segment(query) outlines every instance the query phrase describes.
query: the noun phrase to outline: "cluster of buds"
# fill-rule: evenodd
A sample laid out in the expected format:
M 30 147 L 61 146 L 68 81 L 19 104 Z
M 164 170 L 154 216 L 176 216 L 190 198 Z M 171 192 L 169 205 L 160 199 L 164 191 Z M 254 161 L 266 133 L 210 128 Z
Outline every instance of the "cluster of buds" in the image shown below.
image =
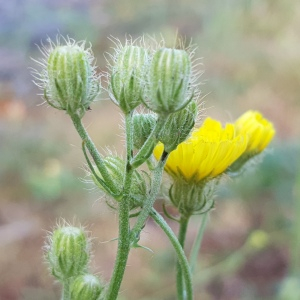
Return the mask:
M 167 171 L 173 169 L 173 175 L 179 173 L 179 178 L 191 169 L 196 168 L 194 177 L 203 177 L 207 183 L 207 175 L 213 178 L 222 173 L 226 172 L 231 175 L 239 172 L 245 164 L 262 151 L 269 143 L 275 132 L 271 123 L 264 119 L 260 113 L 249 111 L 237 120 L 235 124 L 228 126 L 223 130 L 220 126 L 211 122 L 190 138 L 190 142 L 184 144 L 195 124 L 197 116 L 197 105 L 196 101 L 199 94 L 196 82 L 200 73 L 195 71 L 194 51 L 189 48 L 183 49 L 147 46 L 143 37 L 134 41 L 130 39 L 123 45 L 116 39 L 114 53 L 109 54 L 107 79 L 109 96 L 125 115 L 133 114 L 132 128 L 133 132 L 132 139 L 133 147 L 137 152 L 136 159 L 132 164 L 135 168 L 149 159 L 158 143 L 160 143 L 154 153 L 157 159 L 164 153 L 169 154 L 175 150 L 166 166 Z M 71 39 L 63 39 L 59 38 L 56 44 L 50 40 L 50 48 L 43 47 L 44 59 L 38 62 L 44 67 L 41 73 L 36 73 L 36 77 L 39 81 L 39 85 L 43 90 L 44 98 L 51 106 L 65 111 L 71 115 L 76 115 L 81 118 L 100 91 L 100 80 L 95 71 L 94 58 L 90 48 L 85 49 L 85 43 L 77 43 Z M 124 161 L 118 157 L 109 156 L 103 160 L 103 168 L 105 172 L 92 171 L 92 178 L 99 188 L 108 193 L 116 199 L 122 192 L 122 185 L 126 167 Z M 141 207 L 143 203 L 143 195 L 147 194 L 147 183 L 144 176 L 135 171 L 132 187 L 131 208 Z M 190 168 L 188 161 L 183 167 L 179 164 L 186 160 L 179 158 L 180 162 L 174 161 L 175 166 L 171 167 L 173 158 L 178 151 L 182 153 L 192 151 L 188 160 L 195 157 L 194 165 L 199 160 L 199 165 Z M 143 105 L 152 112 L 146 113 L 137 112 L 136 108 Z M 108 188 L 107 175 L 115 184 L 116 188 Z M 174 199 L 175 186 L 170 194 L 173 203 L 183 203 Z M 203 193 L 198 193 L 201 197 L 201 203 L 205 202 Z M 195 212 L 203 205 L 195 204 Z M 226 154 L 227 148 L 230 153 L 230 157 Z M 221 135 L 215 139 L 215 133 Z M 219 154 L 226 156 L 218 158 Z M 221 169 L 220 173 L 215 171 Z
M 195 79 L 198 75 L 193 72 L 193 68 L 192 55 L 183 49 L 166 48 L 162 47 L 158 49 L 151 49 L 145 46 L 144 39 L 139 39 L 135 41 L 130 40 L 126 42 L 124 47 L 120 42 L 116 42 L 115 54 L 110 55 L 109 71 L 109 93 L 111 98 L 121 109 L 125 113 L 129 113 L 139 105 L 143 103 L 148 108 L 159 115 L 168 115 L 182 109 L 196 96 L 196 89 L 194 85 Z
M 128 170 L 132 170 L 130 189 L 130 194 L 128 198 L 130 210 L 143 208 L 143 202 L 149 194 L 150 177 L 137 169 L 140 165 L 149 160 L 157 143 L 162 142 L 165 146 L 163 158 L 172 151 L 188 137 L 195 123 L 197 115 L 197 105 L 195 101 L 199 94 L 197 87 L 195 83 L 199 74 L 194 72 L 195 63 L 192 59 L 194 51 L 157 46 L 155 47 L 147 46 L 143 38 L 134 41 L 128 40 L 123 46 L 119 41 L 115 42 L 115 50 L 108 61 L 107 91 L 112 101 L 119 107 L 126 117 L 131 117 L 131 143 L 132 160 L 127 162 L 117 156 L 110 155 L 104 158 L 98 153 L 81 124 L 81 120 L 101 90 L 100 76 L 96 72 L 95 60 L 90 47 L 86 47 L 85 42 L 78 43 L 69 38 L 58 37 L 56 43 L 49 40 L 49 46 L 41 49 L 44 56 L 42 60 L 37 61 L 43 70 L 33 72 L 38 86 L 42 89 L 45 101 L 54 108 L 65 111 L 71 118 L 76 128 L 83 140 L 83 150 L 91 171 L 91 177 L 98 187 L 117 201 L 122 201 L 124 190 L 124 179 Z M 47 247 L 46 254 L 53 276 L 69 289 L 63 299 L 98 299 L 104 288 L 96 277 L 88 273 L 88 264 L 90 256 L 88 239 L 82 229 L 70 226 L 63 226 L 56 229 L 50 237 Z M 138 106 L 143 106 L 148 112 L 137 111 Z M 89 160 L 89 155 L 93 158 L 95 165 Z M 88 149 L 89 154 L 84 150 Z
M 51 270 L 52 275 L 65 286 L 63 299 L 78 300 L 99 300 L 100 296 L 103 292 L 104 286 L 98 278 L 88 272 L 88 265 L 90 257 L 90 241 L 86 233 L 82 228 L 67 225 L 59 226 L 48 237 L 48 242 L 45 248 L 45 256 Z
M 83 140 L 83 148 L 91 173 L 91 177 L 98 187 L 117 201 L 129 201 L 127 211 L 152 207 L 153 202 L 143 203 L 151 198 L 149 194 L 160 184 L 152 184 L 150 176 L 137 169 L 141 165 L 147 161 L 150 171 L 160 169 L 151 167 L 155 157 L 158 161 L 157 166 L 165 167 L 166 172 L 171 176 L 172 182 L 169 188 L 169 199 L 183 217 L 187 219 L 193 214 L 205 212 L 213 206 L 213 194 L 215 184 L 223 173 L 231 175 L 240 171 L 245 164 L 264 150 L 275 134 L 274 126 L 258 112 L 249 111 L 232 124 L 227 124 L 224 128 L 220 122 L 207 118 L 201 127 L 192 132 L 198 115 L 198 106 L 196 102 L 199 93 L 196 81 L 201 73 L 195 71 L 197 66 L 193 57 L 195 50 L 147 46 L 143 38 L 133 41 L 128 39 L 124 46 L 117 40 L 114 53 L 109 56 L 108 63 L 107 90 L 111 99 L 125 115 L 127 135 L 127 161 L 113 154 L 102 158 L 82 126 L 81 120 L 101 89 L 100 78 L 97 74 L 91 49 L 85 47 L 85 43 L 77 43 L 71 39 L 58 38 L 57 43 L 49 42 L 50 47 L 41 49 L 45 57 L 38 62 L 42 67 L 42 72 L 33 72 L 39 87 L 43 90 L 45 101 L 52 107 L 65 111 L 71 118 Z M 88 264 L 90 256 L 89 241 L 84 231 L 80 228 L 69 226 L 59 226 L 50 237 L 46 252 L 46 257 L 54 277 L 65 286 L 64 299 L 80 300 L 92 299 L 99 300 L 103 295 L 104 287 L 100 280 L 88 272 Z M 95 167 L 85 150 L 87 148 L 95 163 Z M 141 106 L 150 111 L 137 110 Z
M 165 152 L 169 153 L 187 138 L 195 123 L 197 115 L 197 105 L 195 101 L 199 94 L 196 81 L 200 74 L 194 71 L 195 64 L 193 59 L 194 51 L 156 46 L 156 47 L 147 46 L 143 38 L 133 41 L 128 39 L 123 46 L 119 41 L 115 42 L 114 54 L 109 55 L 108 64 L 108 92 L 111 99 L 121 109 L 124 114 L 131 114 L 138 106 L 143 105 L 152 112 L 144 114 L 135 112 L 133 119 L 133 143 L 136 150 L 141 152 L 133 164 L 134 168 L 139 166 L 150 157 L 156 144 L 160 141 L 165 145 Z M 43 91 L 44 98 L 48 104 L 55 108 L 66 111 L 72 118 L 77 117 L 82 118 L 100 91 L 100 77 L 96 73 L 93 54 L 90 48 L 85 49 L 85 42 L 77 43 L 70 38 L 66 39 L 59 37 L 56 44 L 49 39 L 49 47 L 42 47 L 44 58 L 38 62 L 42 67 L 42 72 L 33 72 L 38 85 Z M 110 182 L 106 180 L 109 172 L 110 167 L 106 164 L 101 171 L 104 183 L 110 185 Z M 109 186 L 106 191 L 117 190 Z M 124 170 L 119 169 L 117 173 L 122 174 Z M 102 180 L 99 185 L 103 186 Z

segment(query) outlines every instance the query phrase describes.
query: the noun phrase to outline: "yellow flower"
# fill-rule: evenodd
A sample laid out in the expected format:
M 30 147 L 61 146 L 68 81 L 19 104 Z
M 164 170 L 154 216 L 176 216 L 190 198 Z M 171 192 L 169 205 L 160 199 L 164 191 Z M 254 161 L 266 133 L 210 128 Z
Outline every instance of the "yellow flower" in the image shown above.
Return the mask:
M 258 154 L 264 150 L 268 145 L 274 136 L 275 130 L 272 123 L 263 117 L 262 114 L 256 111 L 249 110 L 240 117 L 235 123 L 236 128 L 238 133 L 244 134 L 248 135 L 248 143 L 245 154 L 252 155 Z
M 165 168 L 166 172 L 170 174 L 175 179 L 181 179 L 191 183 L 198 183 L 204 180 L 211 179 L 223 173 L 245 150 L 247 146 L 247 137 L 243 134 L 237 134 L 233 124 L 227 124 L 224 129 L 219 121 L 207 118 L 201 127 L 193 132 L 190 138 L 180 144 L 175 150 L 171 152 L 167 160 Z M 154 154 L 157 159 L 159 158 L 163 150 L 163 145 L 159 144 L 154 150 Z

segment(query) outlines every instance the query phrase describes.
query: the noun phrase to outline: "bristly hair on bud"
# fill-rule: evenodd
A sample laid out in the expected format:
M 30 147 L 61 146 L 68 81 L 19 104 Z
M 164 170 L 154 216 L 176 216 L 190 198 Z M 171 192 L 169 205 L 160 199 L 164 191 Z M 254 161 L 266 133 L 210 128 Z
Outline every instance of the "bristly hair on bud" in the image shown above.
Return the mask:
M 90 259 L 90 239 L 85 231 L 83 227 L 76 227 L 69 224 L 65 221 L 61 221 L 53 231 L 49 233 L 46 244 L 44 247 L 45 257 L 51 269 L 52 275 L 57 279 L 62 282 L 72 277 L 81 275 L 85 273 Z
M 65 38 L 59 34 L 55 42 L 47 38 L 48 46 L 43 45 L 39 48 L 43 56 L 41 59 L 32 59 L 39 65 L 40 71 L 33 69 L 32 74 L 34 78 L 34 83 L 43 91 L 42 95 L 47 103 L 51 106 L 60 110 L 64 110 L 69 114 L 76 114 L 81 118 L 89 108 L 90 104 L 100 92 L 100 77 L 96 72 L 96 67 L 94 63 L 95 59 L 91 49 L 91 44 L 88 48 L 85 41 L 77 42 L 69 37 Z
M 134 110 L 142 101 L 144 90 L 144 82 L 149 58 L 149 54 L 144 42 L 143 36 L 135 40 L 131 38 L 126 39 L 124 46 L 117 38 L 109 38 L 115 45 L 113 54 L 108 53 L 106 58 L 109 71 L 107 75 L 108 85 L 108 92 L 111 99 L 116 105 L 118 105 L 125 114 Z
M 100 280 L 95 275 L 89 274 L 85 274 L 75 278 L 71 283 L 70 288 L 70 299 L 75 300 L 100 300 L 100 297 L 103 293 L 104 288 L 104 284 L 100 282 Z
M 165 47 L 165 40 L 156 43 L 156 49 L 153 53 L 149 66 L 149 71 L 147 72 L 147 76 L 143 101 L 146 106 L 151 110 L 159 114 L 168 114 L 173 113 L 182 109 L 192 100 L 197 100 L 200 94 L 199 84 L 198 80 L 203 72 L 199 67 L 201 63 L 200 59 L 193 59 L 197 48 L 191 43 L 185 48 L 185 40 L 178 38 L 175 45 L 171 48 Z

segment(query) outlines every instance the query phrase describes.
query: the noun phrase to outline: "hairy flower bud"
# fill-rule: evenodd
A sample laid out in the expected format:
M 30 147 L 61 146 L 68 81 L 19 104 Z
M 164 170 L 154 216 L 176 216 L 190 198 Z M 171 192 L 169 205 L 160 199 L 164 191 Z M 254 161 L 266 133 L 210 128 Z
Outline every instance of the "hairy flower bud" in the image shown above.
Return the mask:
M 155 115 L 151 114 L 135 114 L 133 117 L 133 140 L 134 146 L 136 149 L 140 149 L 142 147 L 154 128 L 156 123 L 156 119 Z M 154 141 L 152 150 L 150 152 L 152 153 L 153 149 L 155 145 Z
M 86 274 L 76 277 L 75 280 L 71 283 L 70 288 L 70 299 L 73 300 L 99 300 L 100 295 L 101 295 L 104 288 L 100 281 L 96 276 L 90 274 Z
M 94 57 L 90 48 L 86 49 L 84 41 L 80 44 L 70 39 L 65 40 L 65 45 L 61 45 L 59 38 L 56 44 L 49 40 L 50 47 L 41 49 L 44 55 L 44 59 L 38 62 L 43 68 L 41 72 L 32 72 L 38 81 L 37 85 L 43 90 L 44 97 L 48 104 L 53 107 L 61 110 L 65 110 L 69 115 L 78 114 L 81 118 L 89 108 L 90 104 L 98 94 L 100 89 L 100 80 L 95 71 L 95 66 L 93 65 Z
M 142 102 L 142 96 L 144 89 L 145 74 L 148 57 L 146 49 L 138 46 L 128 45 L 116 49 L 116 53 L 113 57 L 114 62 L 111 68 L 112 73 L 110 77 L 109 92 L 111 99 L 121 108 L 124 113 L 129 113 Z
M 65 227 L 60 227 L 54 231 L 52 235 L 49 238 L 49 243 L 46 247 L 46 258 L 51 268 L 53 276 L 59 280 L 63 281 L 71 277 L 77 276 L 83 274 L 86 270 L 87 265 L 89 260 L 89 242 L 87 237 L 83 229 L 77 227 L 69 226 L 63 226 Z
M 191 101 L 185 108 L 179 111 L 169 115 L 168 119 L 165 125 L 161 131 L 158 137 L 159 141 L 161 141 L 164 145 L 164 151 L 169 153 L 175 149 L 181 143 L 187 138 L 190 132 L 194 126 L 197 113 L 197 105 L 195 101 Z
M 152 59 L 149 69 L 147 81 L 147 92 L 144 99 L 145 104 L 153 111 L 159 114 L 167 114 L 175 112 L 181 109 L 191 101 L 193 94 L 190 89 L 191 87 L 191 63 L 189 54 L 183 50 L 164 48 L 157 50 Z
M 116 185 L 118 189 L 118 194 L 122 193 L 123 186 L 125 174 L 125 161 L 119 157 L 115 156 L 107 156 L 104 160 L 107 169 Z M 130 208 L 133 209 L 139 207 L 141 207 L 146 194 L 147 194 L 147 187 L 145 179 L 136 169 L 133 174 L 131 189 L 131 194 Z M 107 192 L 105 189 L 97 179 L 95 175 L 91 174 L 92 178 L 95 183 L 99 188 L 105 192 Z M 101 178 L 101 174 L 96 175 Z M 115 195 L 110 195 L 113 196 Z

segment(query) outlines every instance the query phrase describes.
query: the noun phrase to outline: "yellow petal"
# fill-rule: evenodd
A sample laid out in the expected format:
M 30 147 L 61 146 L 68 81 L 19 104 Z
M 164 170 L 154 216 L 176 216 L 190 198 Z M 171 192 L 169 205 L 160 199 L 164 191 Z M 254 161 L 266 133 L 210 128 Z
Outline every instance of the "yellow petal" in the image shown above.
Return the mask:
M 165 170 L 172 176 L 176 178 L 182 178 L 188 182 L 198 183 L 204 179 L 213 178 L 224 172 L 245 150 L 247 146 L 247 136 L 244 134 L 237 135 L 234 124 L 227 124 L 224 129 L 219 121 L 208 118 L 204 121 L 202 126 L 194 131 L 189 139 L 179 145 L 175 150 L 171 152 L 165 166 Z M 161 144 L 154 149 L 154 154 L 157 159 L 162 153 L 163 145 Z

